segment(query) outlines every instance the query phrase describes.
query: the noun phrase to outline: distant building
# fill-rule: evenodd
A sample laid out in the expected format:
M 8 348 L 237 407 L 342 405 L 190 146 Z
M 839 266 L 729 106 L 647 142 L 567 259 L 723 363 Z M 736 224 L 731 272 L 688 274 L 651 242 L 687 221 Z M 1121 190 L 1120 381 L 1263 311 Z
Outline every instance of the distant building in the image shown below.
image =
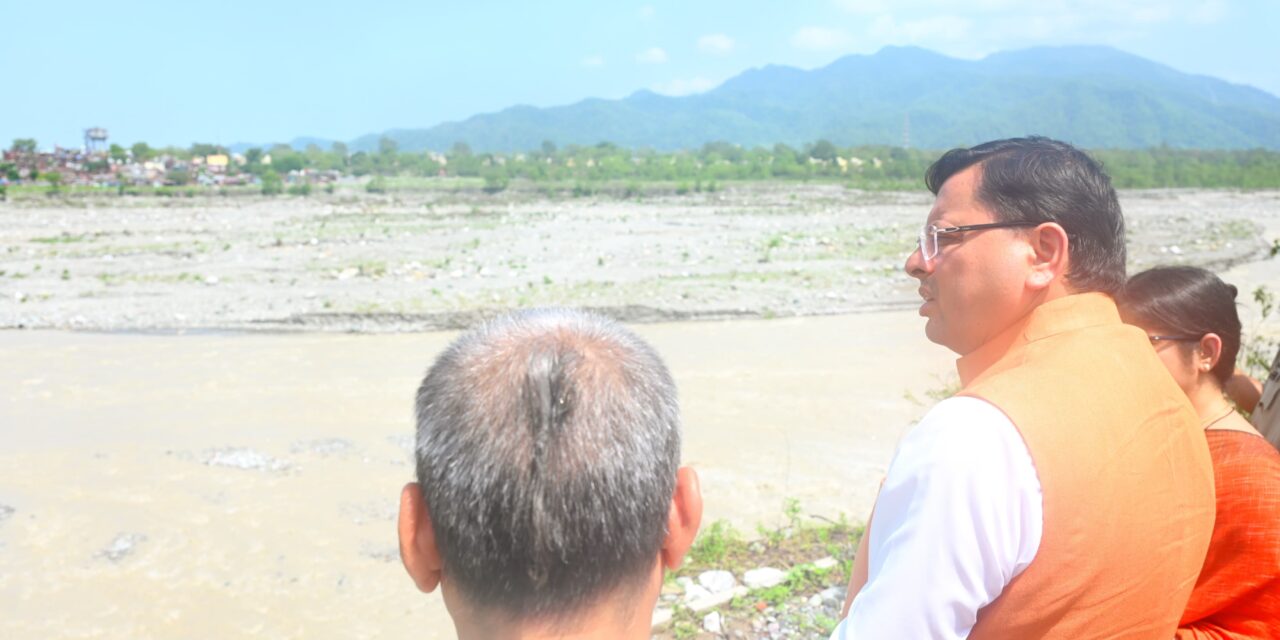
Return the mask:
M 211 172 L 221 173 L 225 172 L 229 164 L 230 158 L 224 154 L 207 155 L 204 159 L 204 163 Z

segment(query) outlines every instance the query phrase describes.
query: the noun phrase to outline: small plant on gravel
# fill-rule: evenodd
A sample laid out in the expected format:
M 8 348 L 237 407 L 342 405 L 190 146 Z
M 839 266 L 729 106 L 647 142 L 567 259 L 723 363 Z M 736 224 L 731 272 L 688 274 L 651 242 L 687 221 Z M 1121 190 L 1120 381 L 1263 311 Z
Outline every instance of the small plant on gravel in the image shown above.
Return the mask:
M 713 565 L 724 560 L 732 547 L 742 546 L 741 536 L 730 524 L 722 520 L 717 520 L 699 534 L 689 553 L 689 562 L 697 564 Z
M 677 640 L 687 640 L 697 637 L 700 629 L 697 616 L 689 607 L 678 604 L 672 608 L 672 616 L 670 626 L 670 631 L 673 638 Z
M 1258 380 L 1263 380 L 1268 376 L 1273 357 L 1280 347 L 1280 341 L 1268 339 L 1261 335 L 1254 334 L 1243 341 L 1237 361 L 1245 372 L 1250 376 Z M 1276 296 L 1265 285 L 1260 285 L 1253 291 L 1253 300 L 1259 304 L 1260 320 L 1265 321 L 1276 307 Z
M 1275 295 L 1264 285 L 1259 285 L 1253 292 L 1253 298 L 1260 306 L 1262 319 L 1266 319 L 1271 313 L 1275 306 Z
M 789 528 L 798 529 L 802 526 L 800 522 L 801 510 L 799 500 L 795 498 L 786 498 L 784 501 L 783 513 L 787 520 Z

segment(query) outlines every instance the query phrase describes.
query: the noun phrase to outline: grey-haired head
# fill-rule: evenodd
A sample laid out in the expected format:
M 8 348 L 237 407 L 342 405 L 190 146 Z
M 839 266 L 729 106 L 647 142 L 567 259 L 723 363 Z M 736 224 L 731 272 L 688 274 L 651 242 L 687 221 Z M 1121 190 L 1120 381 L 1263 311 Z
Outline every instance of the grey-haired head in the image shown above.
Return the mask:
M 599 597 L 651 577 L 666 534 L 680 455 L 680 426 L 675 383 L 656 352 L 635 334 L 603 316 L 570 309 L 518 311 L 488 322 L 454 341 L 431 367 L 417 392 L 417 475 L 447 579 L 472 602 L 483 603 L 516 618 L 552 618 L 588 607 Z

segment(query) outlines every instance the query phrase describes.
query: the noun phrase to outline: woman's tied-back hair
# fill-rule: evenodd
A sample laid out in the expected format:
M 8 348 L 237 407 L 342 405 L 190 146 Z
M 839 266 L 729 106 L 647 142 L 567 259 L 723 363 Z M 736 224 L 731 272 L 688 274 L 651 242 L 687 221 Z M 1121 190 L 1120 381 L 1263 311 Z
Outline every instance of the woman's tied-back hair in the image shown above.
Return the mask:
M 926 185 L 936 195 L 950 177 L 974 165 L 981 166 L 976 196 L 979 202 L 990 208 L 999 222 L 1055 222 L 1068 234 L 1070 263 L 1067 280 L 1076 292 L 1098 291 L 1114 295 L 1124 286 L 1126 269 L 1125 225 L 1117 196 L 1109 178 L 1099 163 L 1080 150 L 1066 143 L 1040 136 L 991 141 L 974 147 L 950 150 L 937 160 L 926 172 Z
M 565 619 L 619 589 L 638 585 L 651 574 L 664 538 L 680 452 L 680 428 L 675 384 L 656 352 L 636 335 L 605 317 L 571 309 L 520 311 L 489 322 L 455 340 L 431 368 L 417 392 L 417 473 L 442 557 L 445 575 L 470 601 L 520 619 Z
M 1117 301 L 1126 322 L 1163 333 L 1184 336 L 1199 337 L 1209 333 L 1217 334 L 1222 339 L 1222 352 L 1211 373 L 1223 384 L 1233 375 L 1241 338 L 1241 325 L 1236 306 L 1237 289 L 1206 269 L 1187 266 L 1155 267 L 1131 277 Z

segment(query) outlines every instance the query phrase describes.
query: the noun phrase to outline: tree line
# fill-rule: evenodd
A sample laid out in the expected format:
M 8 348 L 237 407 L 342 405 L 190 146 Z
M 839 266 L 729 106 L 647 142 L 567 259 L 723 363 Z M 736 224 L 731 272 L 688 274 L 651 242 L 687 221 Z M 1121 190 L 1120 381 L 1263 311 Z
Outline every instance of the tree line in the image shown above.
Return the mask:
M 926 169 L 945 151 L 875 145 L 840 147 L 824 139 L 796 147 L 780 143 L 769 147 L 746 148 L 725 142 L 710 142 L 695 150 L 664 152 L 647 149 L 628 149 L 606 142 L 591 146 L 567 145 L 561 148 L 550 142 L 524 153 L 478 153 L 462 142 L 443 153 L 399 151 L 396 142 L 384 137 L 375 151 L 350 152 L 341 142 L 326 150 L 313 145 L 301 151 L 280 145 L 258 155 L 253 148 L 247 152 L 245 170 L 259 174 L 269 168 L 260 161 L 268 151 L 272 159 L 269 169 L 281 173 L 301 169 L 332 170 L 356 176 L 442 176 L 483 178 L 489 189 L 498 190 L 517 178 L 537 183 L 645 182 L 706 183 L 737 181 L 802 180 L 843 181 L 854 187 L 920 189 Z M 1280 152 L 1269 150 L 1196 150 L 1159 147 L 1146 149 L 1098 149 L 1089 152 L 1104 165 L 1117 188 L 1280 188 Z
M 667 182 L 679 184 L 702 184 L 733 181 L 802 180 L 841 181 L 857 188 L 916 189 L 922 187 L 924 171 L 943 151 L 875 145 L 840 147 L 824 139 L 796 147 L 785 144 L 747 148 L 725 142 L 710 142 L 695 150 L 664 152 L 647 149 L 628 149 L 606 142 L 591 146 L 571 145 L 560 147 L 550 141 L 523 153 L 481 153 L 460 142 L 444 153 L 400 151 L 396 142 L 384 136 L 374 150 L 352 152 L 344 143 L 335 143 L 327 149 L 314 144 L 300 150 L 284 145 L 246 150 L 242 166 L 232 162 L 229 172 L 244 172 L 272 182 L 292 172 L 328 172 L 356 176 L 436 176 L 484 178 L 487 190 L 499 191 L 518 178 L 536 183 Z M 1159 147 L 1146 149 L 1098 149 L 1089 152 L 1103 163 L 1118 188 L 1198 187 L 1205 188 L 1280 188 L 1280 152 L 1269 150 L 1195 150 Z M 166 157 L 182 160 L 231 152 L 225 147 L 201 142 L 186 148 L 155 148 L 141 141 L 127 148 L 112 144 L 104 157 L 94 159 L 106 170 L 107 159 L 120 164 Z M 36 145 L 33 139 L 18 139 L 11 150 L 33 152 Z M 12 164 L 0 167 L 0 176 L 14 175 Z

